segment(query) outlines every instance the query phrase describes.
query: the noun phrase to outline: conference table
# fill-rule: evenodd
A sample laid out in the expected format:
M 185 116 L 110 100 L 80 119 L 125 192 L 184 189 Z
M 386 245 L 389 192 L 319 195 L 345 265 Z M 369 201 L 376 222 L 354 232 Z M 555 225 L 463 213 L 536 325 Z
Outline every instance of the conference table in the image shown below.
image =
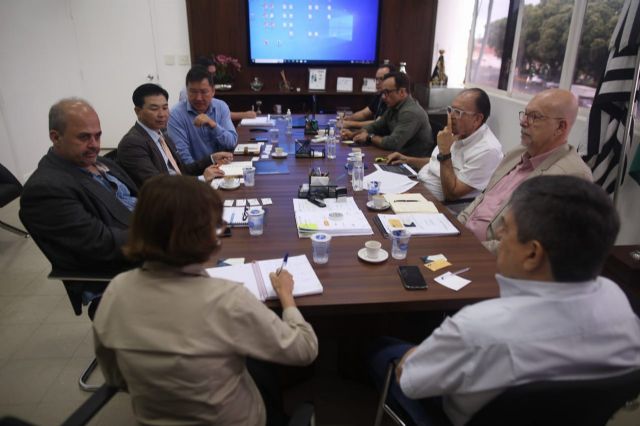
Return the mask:
M 345 167 L 347 156 L 355 145 L 337 142 L 337 158 L 295 158 L 295 139 L 304 139 L 303 129 L 293 128 L 293 135 L 286 135 L 286 120 L 276 120 L 279 136 L 278 146 L 283 148 L 289 155 L 284 159 L 259 159 L 287 164 L 288 174 L 257 174 L 254 187 L 241 186 L 235 190 L 218 190 L 224 199 L 272 198 L 273 204 L 262 207 L 266 210 L 264 233 L 260 236 L 250 236 L 248 228 L 234 227 L 230 238 L 224 238 L 218 258 L 244 257 L 246 262 L 257 260 L 280 258 L 287 252 L 291 256 L 302 254 L 307 256 L 324 288 L 323 294 L 295 298 L 301 311 L 312 324 L 323 317 L 336 318 L 374 317 L 380 315 L 430 311 L 455 311 L 466 305 L 498 296 L 498 288 L 495 280 L 496 260 L 462 224 L 419 183 L 408 192 L 420 192 L 438 207 L 460 231 L 460 235 L 439 237 L 411 237 L 407 258 L 399 261 L 389 256 L 388 260 L 378 265 L 359 260 L 357 253 L 368 240 L 379 240 L 386 251 L 391 252 L 391 240 L 385 238 L 373 221 L 377 213 L 366 208 L 367 190 L 354 192 Z M 310 238 L 299 238 L 297 230 L 292 199 L 297 197 L 299 185 L 308 182 L 309 169 L 316 167 L 329 172 L 332 185 L 345 186 L 373 228 L 374 235 L 332 237 L 328 263 L 319 265 L 312 262 L 312 249 Z M 398 272 L 398 267 L 404 265 L 418 265 L 429 289 L 409 291 L 403 287 Z M 455 271 L 464 268 L 471 268 L 461 276 L 471 280 L 470 284 L 458 291 L 451 290 L 435 282 L 433 278 L 447 271 Z M 453 265 L 433 273 L 425 267 L 421 257 L 443 253 Z M 390 153 L 374 146 L 362 146 L 366 175 L 376 170 L 373 164 L 375 158 Z M 239 143 L 250 143 L 251 138 L 268 137 L 268 133 L 246 127 L 238 126 Z M 316 116 L 321 128 L 334 116 Z M 247 161 L 252 157 L 235 155 L 234 161 Z M 268 306 L 278 309 L 278 301 L 268 301 Z

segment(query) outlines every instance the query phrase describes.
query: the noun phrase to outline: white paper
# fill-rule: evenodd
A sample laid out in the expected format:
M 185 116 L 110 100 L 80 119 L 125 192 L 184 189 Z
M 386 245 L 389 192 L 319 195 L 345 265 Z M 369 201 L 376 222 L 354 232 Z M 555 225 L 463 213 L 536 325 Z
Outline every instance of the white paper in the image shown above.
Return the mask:
M 234 200 L 225 200 L 223 205 L 226 207 L 230 207 L 233 206 L 234 202 Z
M 236 200 L 236 206 L 243 207 L 246 205 L 246 199 L 240 199 Z
M 259 199 L 248 199 L 248 202 L 250 206 L 260 205 L 259 201 L 257 200 Z
M 326 69 L 314 68 L 310 68 L 309 71 L 309 87 L 308 85 L 309 90 L 325 90 L 326 86 Z
M 240 125 L 248 127 L 271 127 L 275 126 L 275 120 L 273 120 L 268 116 L 262 116 L 254 118 L 246 118 L 241 120 Z
M 355 203 L 353 197 L 340 197 L 338 200 L 334 199 L 327 199 L 323 200 L 327 207 L 319 207 L 304 199 L 293 199 L 297 228 L 300 237 L 307 237 L 316 232 L 325 232 L 334 236 L 367 235 L 372 235 L 373 231 L 365 216 Z
M 220 170 L 224 171 L 225 176 L 243 176 L 243 169 L 246 167 L 253 167 L 253 160 L 251 161 L 234 161 L 228 164 L 224 164 L 220 165 Z M 253 158 L 258 158 L 257 156 Z
M 262 198 L 261 201 L 262 201 L 262 205 L 269 205 L 273 204 L 272 199 L 270 198 Z
M 435 281 L 442 285 L 455 291 L 457 291 L 468 285 L 471 281 L 457 275 L 450 273 L 452 272 L 447 272 L 443 274 L 434 278 Z
M 399 230 L 403 229 L 412 236 L 431 236 L 456 235 L 460 233 L 458 229 L 448 220 L 444 214 L 440 213 L 402 213 L 400 214 L 378 214 L 380 221 L 388 234 L 395 230 Z M 396 226 L 393 224 L 399 224 Z
M 363 180 L 365 189 L 370 181 L 377 181 L 381 182 L 380 193 L 403 193 L 414 187 L 418 182 L 410 179 L 406 176 L 395 173 L 383 171 L 384 170 L 377 170 L 365 176 Z
M 353 90 L 353 78 L 349 77 L 338 77 L 337 80 L 337 86 L 336 91 L 341 92 L 352 92 Z

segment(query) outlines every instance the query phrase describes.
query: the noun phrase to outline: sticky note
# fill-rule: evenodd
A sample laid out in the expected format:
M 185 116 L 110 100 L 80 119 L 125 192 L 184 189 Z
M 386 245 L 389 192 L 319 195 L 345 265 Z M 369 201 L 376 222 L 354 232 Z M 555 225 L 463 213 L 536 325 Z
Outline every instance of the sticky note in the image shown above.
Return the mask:
M 450 263 L 446 260 L 439 259 L 428 263 L 425 263 L 425 267 L 426 267 L 430 270 L 435 272 L 436 271 L 451 265 L 451 263 Z
M 468 285 L 471 281 L 454 274 L 447 272 L 433 279 L 442 285 L 455 291 L 457 291 Z

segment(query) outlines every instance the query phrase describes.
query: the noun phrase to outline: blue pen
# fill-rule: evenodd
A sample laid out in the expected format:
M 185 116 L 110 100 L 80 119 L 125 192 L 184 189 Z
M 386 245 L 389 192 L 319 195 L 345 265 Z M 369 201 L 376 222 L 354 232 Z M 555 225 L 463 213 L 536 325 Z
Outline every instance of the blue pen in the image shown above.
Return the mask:
M 281 272 L 286 266 L 288 259 L 288 253 L 285 253 L 281 267 L 276 271 L 276 276 L 279 276 Z
M 231 227 L 233 226 L 234 222 L 235 212 L 233 212 L 230 217 L 229 224 L 227 224 Z

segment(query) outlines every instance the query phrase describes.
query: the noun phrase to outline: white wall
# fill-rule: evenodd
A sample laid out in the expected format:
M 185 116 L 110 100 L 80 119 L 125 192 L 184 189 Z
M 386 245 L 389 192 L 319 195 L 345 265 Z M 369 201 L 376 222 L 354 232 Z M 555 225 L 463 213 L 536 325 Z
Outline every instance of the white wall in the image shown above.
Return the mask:
M 131 98 L 132 91 L 139 84 L 146 82 L 148 73 L 169 91 L 171 99 L 176 100 L 190 64 L 186 8 L 185 0 L 45 0 L 1 0 L 0 5 L 0 93 L 0 159 L 23 183 L 35 168 L 39 160 L 49 147 L 47 117 L 49 107 L 59 99 L 71 96 L 84 97 L 94 105 L 101 119 L 104 147 L 114 147 L 135 120 Z M 165 56 L 173 56 L 175 65 L 165 65 Z M 180 59 L 187 63 L 179 66 Z

